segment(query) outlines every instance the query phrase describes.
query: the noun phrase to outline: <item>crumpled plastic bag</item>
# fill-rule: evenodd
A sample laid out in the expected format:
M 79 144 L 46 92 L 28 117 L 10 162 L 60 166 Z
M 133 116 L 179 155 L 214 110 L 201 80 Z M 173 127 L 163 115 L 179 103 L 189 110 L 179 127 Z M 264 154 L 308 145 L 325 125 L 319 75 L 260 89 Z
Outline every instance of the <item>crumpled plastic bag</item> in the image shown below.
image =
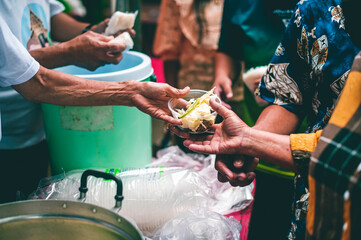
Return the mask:
M 190 210 L 200 210 L 225 214 L 239 211 L 247 207 L 253 200 L 252 194 L 253 185 L 242 187 L 233 187 L 228 183 L 220 183 L 217 179 L 217 172 L 214 168 L 215 155 L 206 156 L 199 154 L 186 154 L 176 146 L 158 152 L 159 158 L 146 168 L 134 169 L 112 169 L 111 172 L 122 179 L 124 200 L 121 209 L 118 213 L 134 220 L 145 236 L 152 236 L 156 230 L 162 228 L 165 223 L 180 213 Z M 79 196 L 80 176 L 84 170 L 76 170 L 49 178 L 43 179 L 38 188 L 31 198 L 38 199 L 77 200 Z M 90 176 L 87 181 L 89 189 L 86 196 L 85 202 L 101 206 L 110 209 L 114 208 L 116 188 L 114 181 L 108 181 Z
M 120 31 L 133 28 L 138 11 L 137 11 L 133 13 L 123 12 L 117 11 L 112 14 L 112 15 L 105 30 L 105 35 L 109 36 L 115 34 L 119 31 Z
M 198 173 L 191 169 L 169 167 L 153 168 L 148 168 L 120 171 L 114 174 L 121 179 L 123 184 L 123 194 L 124 198 L 121 209 L 114 209 L 118 213 L 134 220 L 141 231 L 146 235 L 150 235 L 167 221 L 181 212 L 188 210 L 203 208 L 208 208 L 212 203 L 211 190 L 205 181 L 200 177 Z M 59 176 L 54 177 L 54 181 L 43 187 L 39 187 L 32 197 L 34 199 L 77 200 L 79 196 L 80 179 L 83 172 L 82 170 L 78 170 L 67 173 L 63 177 Z M 86 203 L 94 204 L 109 209 L 113 209 L 115 203 L 114 197 L 116 193 L 116 182 L 90 176 L 87 180 L 88 191 L 85 200 Z
M 109 42 L 110 43 L 115 43 L 124 44 L 126 45 L 126 49 L 123 51 L 127 51 L 133 48 L 134 47 L 134 43 L 133 40 L 128 32 L 125 32 L 119 35 Z
M 158 167 L 162 166 L 169 167 L 181 167 L 195 169 L 199 174 L 207 183 L 211 189 L 212 197 L 214 200 L 210 209 L 224 215 L 242 210 L 249 206 L 253 200 L 252 192 L 254 187 L 253 183 L 244 187 L 234 187 L 227 183 L 222 183 L 217 180 L 217 172 L 214 167 L 215 159 L 215 155 L 210 155 L 206 156 L 202 154 L 194 153 L 186 153 L 177 146 L 171 146 L 157 152 L 157 158 L 152 163 L 147 165 L 149 167 Z
M 202 209 L 198 209 L 196 210 L 186 211 L 179 214 L 168 222 L 164 224 L 162 228 L 158 230 L 152 238 L 154 240 L 201 240 L 207 239 L 208 240 L 240 240 L 240 235 L 241 225 L 236 221 L 223 216 L 215 212 L 210 211 L 206 211 Z

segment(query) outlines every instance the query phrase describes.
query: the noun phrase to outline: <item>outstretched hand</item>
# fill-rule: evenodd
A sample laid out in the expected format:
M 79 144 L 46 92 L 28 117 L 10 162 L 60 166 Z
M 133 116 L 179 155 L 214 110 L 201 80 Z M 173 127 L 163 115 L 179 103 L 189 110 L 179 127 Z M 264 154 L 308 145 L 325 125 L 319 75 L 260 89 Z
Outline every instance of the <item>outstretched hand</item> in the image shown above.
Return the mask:
M 168 101 L 172 98 L 181 98 L 187 95 L 190 89 L 189 87 L 182 89 L 177 89 L 167 84 L 163 83 L 141 82 L 138 87 L 137 92 L 133 95 L 132 99 L 133 105 L 137 107 L 140 110 L 146 113 L 155 118 L 160 119 L 172 124 L 179 125 L 181 124 L 181 121 L 170 116 L 170 111 L 168 107 Z
M 249 134 L 250 128 L 232 111 L 223 106 L 212 99 L 210 100 L 211 106 L 219 115 L 223 117 L 223 121 L 219 124 L 215 124 L 213 127 L 214 131 L 214 135 L 200 136 L 196 136 L 192 135 L 188 139 L 184 141 L 184 145 L 193 151 L 202 153 L 207 154 L 238 154 L 242 153 L 242 141 L 245 134 Z

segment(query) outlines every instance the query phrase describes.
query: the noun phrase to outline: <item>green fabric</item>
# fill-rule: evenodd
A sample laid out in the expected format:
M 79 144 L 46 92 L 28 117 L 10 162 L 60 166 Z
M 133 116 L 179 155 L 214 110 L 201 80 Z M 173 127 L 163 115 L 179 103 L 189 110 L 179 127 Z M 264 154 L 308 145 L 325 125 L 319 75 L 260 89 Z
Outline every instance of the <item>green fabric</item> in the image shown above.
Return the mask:
M 65 9 L 64 10 L 65 13 L 68 13 L 72 11 L 72 8 L 68 2 L 69 1 L 63 0 L 58 0 L 58 2 L 59 2 L 63 5 Z
M 292 14 L 293 9 L 297 1 L 281 0 L 276 1 L 262 0 L 243 1 L 235 0 L 225 0 L 223 13 L 221 33 L 219 41 L 219 51 L 223 52 L 237 59 L 245 61 L 246 69 L 253 67 L 267 65 L 271 59 L 282 37 L 285 30 L 285 25 Z

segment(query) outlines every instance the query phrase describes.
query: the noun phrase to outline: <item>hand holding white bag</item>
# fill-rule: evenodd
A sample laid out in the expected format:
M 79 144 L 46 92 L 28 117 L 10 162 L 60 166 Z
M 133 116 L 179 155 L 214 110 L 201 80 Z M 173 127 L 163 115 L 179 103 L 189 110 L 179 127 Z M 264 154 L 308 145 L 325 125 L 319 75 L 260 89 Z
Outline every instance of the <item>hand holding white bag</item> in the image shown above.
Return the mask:
M 126 49 L 123 51 L 126 51 L 132 49 L 134 45 L 134 43 L 129 33 L 127 32 L 125 32 L 119 35 L 108 43 L 115 43 L 124 44 L 126 45 Z
M 137 16 L 138 11 L 137 11 L 134 13 L 125 13 L 118 11 L 114 13 L 113 13 L 108 23 L 108 25 L 106 29 L 105 30 L 105 35 L 113 35 L 120 31 L 121 31 L 133 28 L 136 16 Z

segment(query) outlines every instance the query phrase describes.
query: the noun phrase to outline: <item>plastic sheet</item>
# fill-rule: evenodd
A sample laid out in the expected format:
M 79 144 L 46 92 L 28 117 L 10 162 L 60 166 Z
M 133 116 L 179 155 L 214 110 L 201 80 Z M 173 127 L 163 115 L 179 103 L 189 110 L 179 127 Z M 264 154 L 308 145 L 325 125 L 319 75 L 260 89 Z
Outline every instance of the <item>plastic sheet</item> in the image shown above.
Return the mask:
M 203 179 L 193 170 L 181 168 L 146 168 L 117 172 L 116 176 L 121 178 L 123 183 L 123 194 L 124 198 L 122 207 L 118 213 L 122 215 L 127 216 L 134 220 L 141 231 L 146 235 L 150 235 L 167 221 L 181 212 L 193 209 L 206 208 L 211 205 L 212 200 L 211 195 L 211 190 Z M 77 200 L 79 197 L 78 189 L 80 185 L 80 177 L 83 171 L 74 171 L 67 174 L 67 176 L 61 180 L 56 176 L 55 182 L 42 188 L 38 189 L 33 198 L 50 199 Z M 88 177 L 87 186 L 89 190 L 86 196 L 85 202 L 98 205 L 108 209 L 112 209 L 115 203 L 114 199 L 116 186 L 114 181 L 108 181 L 93 177 Z
M 205 240 L 203 239 L 212 240 L 236 240 L 240 239 L 240 235 L 241 225 L 236 221 L 225 217 L 215 212 L 209 211 L 205 211 L 201 209 L 196 210 L 188 211 L 181 213 L 174 218 L 167 222 L 162 228 L 157 231 L 153 237 L 153 240 L 182 240 L 186 239 L 197 240 Z
M 161 150 L 157 152 L 157 160 L 146 166 L 157 167 L 161 166 L 172 167 L 181 167 L 195 169 L 199 174 L 207 183 L 211 190 L 213 201 L 210 209 L 214 211 L 225 215 L 227 214 L 245 209 L 253 200 L 252 191 L 254 186 L 253 183 L 244 187 L 234 187 L 227 183 L 222 183 L 217 180 L 217 172 L 214 167 L 215 155 L 210 155 L 206 156 L 201 154 L 183 152 L 178 146 L 173 146 Z
M 181 213 L 191 210 L 201 210 L 225 215 L 246 208 L 253 200 L 252 193 L 253 185 L 242 187 L 233 187 L 228 183 L 220 183 L 217 179 L 217 172 L 214 168 L 215 155 L 206 156 L 199 154 L 186 154 L 176 146 L 159 151 L 157 155 L 158 159 L 146 168 L 136 169 L 115 169 L 107 170 L 122 179 L 124 200 L 119 214 L 133 219 L 145 236 L 152 236 L 156 230 L 162 228 L 165 223 Z M 80 177 L 83 171 L 79 170 L 49 178 L 43 179 L 32 198 L 41 199 L 78 200 L 79 196 Z M 85 202 L 112 209 L 115 203 L 114 198 L 116 189 L 115 182 L 89 176 L 87 184 L 89 190 L 86 196 Z
M 119 31 L 133 28 L 136 17 L 138 13 L 138 11 L 137 11 L 133 13 L 123 12 L 118 11 L 113 13 L 108 23 L 108 25 L 106 29 L 105 30 L 105 35 L 111 35 L 115 34 Z

